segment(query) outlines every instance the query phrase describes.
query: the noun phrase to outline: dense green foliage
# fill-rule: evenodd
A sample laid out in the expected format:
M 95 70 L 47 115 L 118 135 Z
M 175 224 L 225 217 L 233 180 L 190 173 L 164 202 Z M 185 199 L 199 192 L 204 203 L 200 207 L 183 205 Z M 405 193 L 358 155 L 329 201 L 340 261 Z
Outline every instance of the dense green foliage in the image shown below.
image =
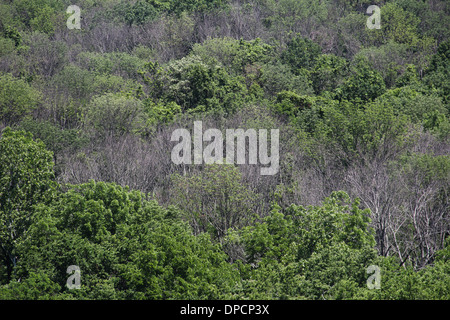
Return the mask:
M 450 160 L 449 155 L 450 121 L 450 2 L 442 0 L 380 0 L 381 29 L 370 29 L 366 27 L 368 0 L 182 0 L 81 0 L 81 30 L 66 28 L 68 0 L 0 0 L 0 299 L 450 299 Z M 193 121 L 203 121 L 203 129 L 280 129 L 280 167 L 276 175 L 261 177 L 258 165 L 211 164 L 205 165 L 175 165 L 171 160 L 171 133 L 180 128 L 192 129 Z M 80 267 L 81 288 L 68 288 L 68 266 Z M 380 288 L 370 286 L 370 266 L 380 269 Z

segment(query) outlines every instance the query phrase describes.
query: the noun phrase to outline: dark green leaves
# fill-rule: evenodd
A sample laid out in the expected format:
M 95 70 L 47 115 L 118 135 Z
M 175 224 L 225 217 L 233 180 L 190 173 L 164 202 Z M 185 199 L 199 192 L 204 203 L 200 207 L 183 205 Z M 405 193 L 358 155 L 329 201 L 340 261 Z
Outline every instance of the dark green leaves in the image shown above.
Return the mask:
M 54 175 L 53 170 L 52 153 L 46 150 L 43 143 L 33 141 L 31 135 L 23 132 L 14 132 L 9 128 L 5 128 L 0 139 L 0 234 L 1 258 L 6 264 L 6 275 L 0 273 L 0 281 L 4 281 L 4 276 L 9 281 L 12 275 L 13 269 L 17 263 L 16 248 L 17 243 L 27 230 L 32 221 L 34 205 L 51 201 L 56 185 L 53 181 Z

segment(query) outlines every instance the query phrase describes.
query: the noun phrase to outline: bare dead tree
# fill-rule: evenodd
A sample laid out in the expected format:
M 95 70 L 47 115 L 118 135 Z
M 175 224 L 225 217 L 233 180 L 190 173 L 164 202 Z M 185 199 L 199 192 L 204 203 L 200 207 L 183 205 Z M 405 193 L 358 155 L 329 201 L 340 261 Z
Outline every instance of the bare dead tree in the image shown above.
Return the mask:
M 397 190 L 391 180 L 385 163 L 374 160 L 364 166 L 354 166 L 348 170 L 345 180 L 348 185 L 347 187 L 351 194 L 359 198 L 364 207 L 369 208 L 371 212 L 372 225 L 376 232 L 376 239 L 378 251 L 382 255 L 387 256 L 392 248 L 388 234 L 389 232 L 389 227 L 395 230 L 400 227 L 394 222 L 401 223 L 403 222 L 391 217 L 395 217 L 394 196 Z
M 417 165 L 413 157 L 407 164 L 399 162 L 399 156 L 404 153 L 397 149 L 398 154 L 392 153 L 386 157 L 375 156 L 370 161 L 367 157 L 363 165 L 356 162 L 349 169 L 345 178 L 346 188 L 352 196 L 360 198 L 362 205 L 371 210 L 372 225 L 376 232 L 377 247 L 380 254 L 385 256 L 394 255 L 398 257 L 404 266 L 406 261 L 417 269 L 423 267 L 433 261 L 435 252 L 443 248 L 445 237 L 450 230 L 448 206 L 449 208 L 448 197 L 450 176 L 438 177 L 434 173 L 431 177 L 429 171 Z M 419 155 L 426 154 L 434 158 L 433 151 L 440 151 L 438 147 L 441 143 L 427 133 L 422 132 L 414 145 L 408 148 Z

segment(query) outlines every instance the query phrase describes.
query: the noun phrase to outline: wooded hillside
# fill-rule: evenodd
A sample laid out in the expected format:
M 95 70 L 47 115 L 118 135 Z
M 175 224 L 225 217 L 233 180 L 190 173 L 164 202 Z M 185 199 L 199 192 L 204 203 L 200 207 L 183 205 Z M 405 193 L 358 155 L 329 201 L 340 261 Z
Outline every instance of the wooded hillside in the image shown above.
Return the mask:
M 450 299 L 450 139 L 450 1 L 441 0 L 239 0 L 77 0 L 0 0 L 0 299 Z M 275 175 L 260 175 L 260 164 L 175 164 L 170 156 L 175 144 L 170 137 L 177 128 L 193 131 L 194 121 L 202 121 L 203 129 L 216 128 L 225 134 L 226 129 L 279 130 L 279 169 Z M 81 284 L 78 289 L 68 288 L 68 266 L 79 267 Z M 370 265 L 381 271 L 379 289 L 368 286 Z M 370 5 L 379 6 L 380 28 L 368 28 L 374 13 L 366 13 Z M 74 27 L 76 11 L 66 9 L 74 4 L 80 9 L 80 28 Z

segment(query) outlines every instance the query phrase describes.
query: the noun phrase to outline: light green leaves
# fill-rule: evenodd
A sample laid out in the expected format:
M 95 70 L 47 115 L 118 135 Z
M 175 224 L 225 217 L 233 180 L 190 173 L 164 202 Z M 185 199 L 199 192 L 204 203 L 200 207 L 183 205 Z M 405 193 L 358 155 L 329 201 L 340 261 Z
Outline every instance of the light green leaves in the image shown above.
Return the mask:
M 28 114 L 40 104 L 42 100 L 42 94 L 23 80 L 14 77 L 10 74 L 0 74 L 0 118 L 7 124 L 11 124 L 19 120 L 24 116 Z

